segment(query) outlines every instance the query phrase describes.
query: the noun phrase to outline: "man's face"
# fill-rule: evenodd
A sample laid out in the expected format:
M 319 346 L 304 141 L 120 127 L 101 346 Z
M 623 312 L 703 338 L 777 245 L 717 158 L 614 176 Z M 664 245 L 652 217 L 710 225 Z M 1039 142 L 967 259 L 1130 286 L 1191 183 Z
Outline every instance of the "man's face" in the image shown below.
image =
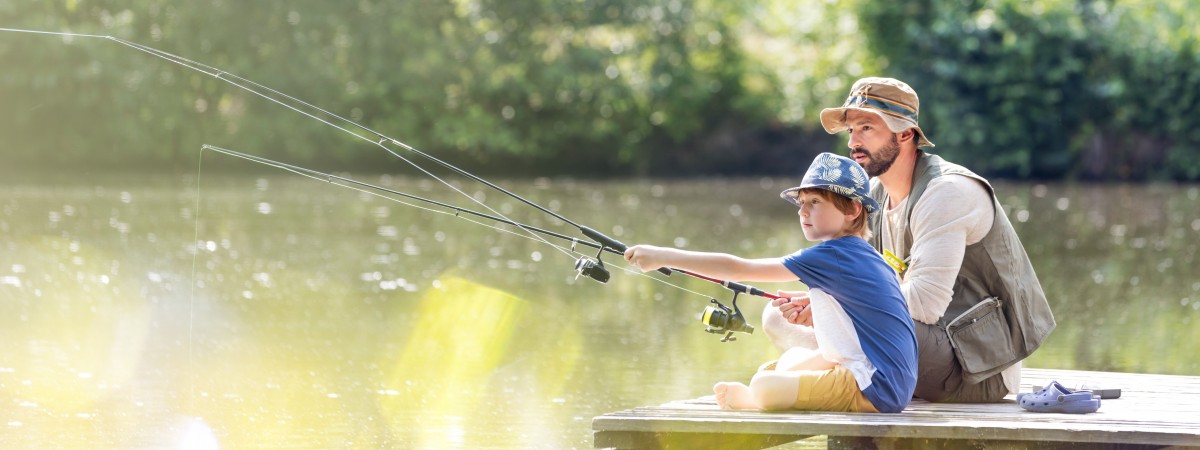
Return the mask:
M 850 149 L 850 157 L 863 167 L 869 176 L 876 177 L 888 171 L 901 151 L 896 134 L 889 129 L 883 119 L 874 114 L 851 110 L 847 114 L 846 122 L 850 129 L 850 140 L 848 145 Z

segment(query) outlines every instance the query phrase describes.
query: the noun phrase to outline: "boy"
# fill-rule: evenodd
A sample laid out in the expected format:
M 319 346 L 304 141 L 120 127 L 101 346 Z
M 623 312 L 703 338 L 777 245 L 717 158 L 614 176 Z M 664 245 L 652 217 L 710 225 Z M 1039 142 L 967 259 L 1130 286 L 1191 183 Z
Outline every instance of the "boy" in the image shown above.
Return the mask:
M 865 240 L 869 235 L 866 217 L 880 208 L 868 195 L 868 178 L 863 168 L 848 158 L 823 152 L 812 163 L 799 186 L 783 191 L 780 196 L 798 206 L 803 235 L 817 245 L 780 258 L 747 259 L 728 254 L 696 252 L 643 245 L 628 248 L 624 256 L 628 262 L 643 271 L 673 267 L 727 280 L 770 282 L 802 281 L 809 287 L 813 326 L 818 346 L 816 350 L 795 347 L 786 351 L 778 361 L 764 365 L 748 385 L 737 382 L 720 382 L 713 387 L 721 409 L 838 411 L 895 413 L 903 410 L 911 399 L 916 385 L 917 349 L 913 324 L 898 284 L 896 273 Z

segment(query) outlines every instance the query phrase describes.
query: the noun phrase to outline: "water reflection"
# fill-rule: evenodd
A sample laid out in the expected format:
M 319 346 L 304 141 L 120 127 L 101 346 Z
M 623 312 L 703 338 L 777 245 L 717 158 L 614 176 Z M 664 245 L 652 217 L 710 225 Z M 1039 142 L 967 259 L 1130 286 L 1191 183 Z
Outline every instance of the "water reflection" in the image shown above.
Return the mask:
M 324 184 L 288 176 L 249 177 L 206 173 L 198 210 L 192 177 L 7 178 L 0 188 L 0 368 L 0 440 L 12 448 L 229 448 L 290 446 L 312 448 L 542 448 L 591 447 L 590 418 L 614 410 L 702 395 L 719 379 L 744 379 L 775 352 L 760 334 L 722 345 L 694 319 L 712 297 L 729 298 L 711 283 L 674 276 L 666 280 L 684 291 L 624 270 L 617 257 L 605 256 L 614 280 L 605 285 L 574 277 L 572 256 L 543 243 Z M 1199 187 L 1174 185 L 1116 186 L 997 184 L 997 190 L 1031 256 L 1058 318 L 1059 326 L 1029 366 L 1199 375 L 1200 285 L 1194 274 L 1200 242 Z M 537 179 L 502 183 L 568 217 L 633 241 L 772 257 L 808 245 L 797 231 L 795 212 L 776 195 L 796 180 L 779 179 L 623 182 Z M 455 183 L 516 220 L 569 233 L 561 223 L 460 181 Z M 383 176 L 374 182 L 453 203 L 467 204 L 427 180 Z M 742 309 L 757 310 L 765 302 L 744 297 Z
M 493 408 L 488 401 L 504 403 L 505 395 L 517 395 L 514 389 L 508 387 L 510 380 L 493 380 L 494 371 L 504 361 L 513 359 L 520 349 L 513 347 L 513 337 L 528 313 L 529 303 L 515 296 L 456 277 L 444 277 L 414 306 L 416 322 L 395 327 L 390 340 L 405 343 L 398 355 L 384 354 L 379 364 L 389 374 L 384 383 L 388 392 L 397 392 L 380 398 L 380 409 L 398 441 L 408 448 L 482 447 L 490 443 L 473 435 L 468 441 L 467 428 L 484 428 L 489 424 L 471 420 L 476 412 Z M 560 355 L 558 361 L 570 372 L 579 355 Z M 421 426 L 414 428 L 410 424 L 414 407 L 419 407 Z
M 1051 337 L 1050 350 L 1036 353 L 1031 364 L 1069 368 L 1196 374 L 1198 365 L 1190 356 L 1196 350 L 1179 342 L 1200 337 L 1200 332 L 1192 324 L 1200 315 L 1189 306 L 1200 294 L 1193 282 L 1194 274 L 1186 268 L 1197 263 L 1197 230 L 1190 225 L 1200 217 L 1195 207 L 1198 189 L 1194 186 L 1160 185 L 1081 186 L 1034 187 L 1009 186 L 1006 207 L 1057 212 L 1034 214 L 1028 222 L 1015 224 L 1034 261 L 1061 326 Z
M 3 374 L 5 391 L 16 396 L 24 408 L 68 415 L 89 414 L 107 391 L 124 385 L 134 373 L 142 355 L 149 324 L 149 305 L 135 294 L 140 288 L 116 269 L 115 256 L 76 240 L 49 236 L 38 236 L 9 242 L 4 253 L 6 268 L 12 272 L 3 288 L 6 316 L 0 350 L 7 360 Z

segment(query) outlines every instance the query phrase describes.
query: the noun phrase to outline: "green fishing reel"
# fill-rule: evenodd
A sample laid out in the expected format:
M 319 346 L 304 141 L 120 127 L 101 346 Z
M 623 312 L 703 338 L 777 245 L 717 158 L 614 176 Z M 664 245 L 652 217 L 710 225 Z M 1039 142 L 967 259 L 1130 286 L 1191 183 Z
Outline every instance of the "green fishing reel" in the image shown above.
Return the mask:
M 710 333 L 719 334 L 724 333 L 725 335 L 720 342 L 736 341 L 733 332 L 753 333 L 754 328 L 746 322 L 745 318 L 736 303 L 738 293 L 735 292 L 732 300 L 733 310 L 719 302 L 714 298 L 710 300 L 713 305 L 708 305 L 700 315 L 699 320 L 706 325 L 705 331 Z

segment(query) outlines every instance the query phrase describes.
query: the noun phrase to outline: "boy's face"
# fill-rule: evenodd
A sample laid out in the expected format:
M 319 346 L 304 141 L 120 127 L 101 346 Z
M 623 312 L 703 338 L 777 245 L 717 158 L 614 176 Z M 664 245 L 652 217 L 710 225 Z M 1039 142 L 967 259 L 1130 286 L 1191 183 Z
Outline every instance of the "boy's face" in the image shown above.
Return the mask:
M 817 193 L 801 191 L 798 195 L 797 199 L 800 206 L 798 213 L 805 238 L 811 241 L 825 241 L 843 236 L 854 216 L 843 213 L 832 203 Z

